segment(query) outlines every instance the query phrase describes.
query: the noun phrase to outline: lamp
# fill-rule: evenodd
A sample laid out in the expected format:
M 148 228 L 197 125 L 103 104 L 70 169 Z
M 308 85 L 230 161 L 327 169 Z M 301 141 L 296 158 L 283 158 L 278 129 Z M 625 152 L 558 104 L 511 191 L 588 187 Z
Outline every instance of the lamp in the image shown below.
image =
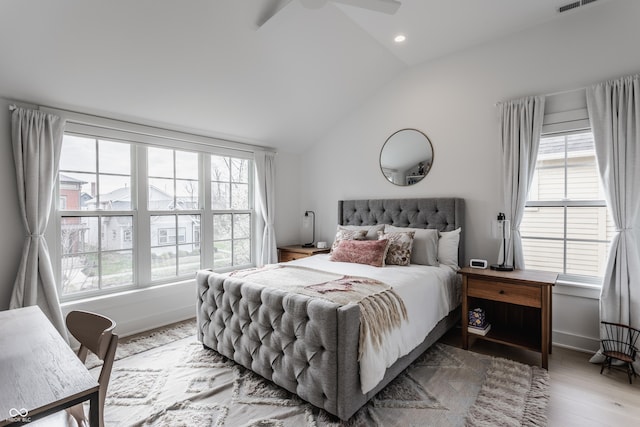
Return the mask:
M 500 271 L 513 271 L 514 267 L 510 265 L 506 264 L 506 259 L 507 253 L 506 242 L 510 237 L 510 221 L 506 219 L 505 213 L 500 212 L 497 217 L 497 227 L 500 237 L 503 241 L 502 254 L 502 262 L 499 264 L 494 264 L 489 267 L 493 270 Z
M 309 214 L 313 215 L 312 216 L 312 240 L 310 243 L 306 243 L 302 245 L 302 247 L 309 248 L 314 247 L 315 237 L 315 214 L 313 211 L 307 210 L 304 215 L 305 217 L 303 221 L 303 225 L 308 228 Z

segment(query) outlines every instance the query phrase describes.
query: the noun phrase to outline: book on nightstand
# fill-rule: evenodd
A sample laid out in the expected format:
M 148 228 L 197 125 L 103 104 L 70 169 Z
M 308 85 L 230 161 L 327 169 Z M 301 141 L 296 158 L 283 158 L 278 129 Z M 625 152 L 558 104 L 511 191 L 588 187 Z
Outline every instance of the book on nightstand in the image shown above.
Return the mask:
M 484 327 L 478 327 L 469 325 L 468 328 L 468 332 L 471 333 L 484 336 L 490 331 L 491 327 L 490 323 L 486 323 Z

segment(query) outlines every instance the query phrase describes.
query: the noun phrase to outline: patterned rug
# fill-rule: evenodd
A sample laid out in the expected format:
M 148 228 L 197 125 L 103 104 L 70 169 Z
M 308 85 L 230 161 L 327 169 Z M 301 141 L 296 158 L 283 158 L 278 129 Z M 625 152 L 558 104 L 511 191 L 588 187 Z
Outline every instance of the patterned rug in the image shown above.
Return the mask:
M 110 382 L 105 410 L 105 425 L 110 426 L 253 426 L 257 427 L 314 426 L 546 426 L 546 410 L 549 392 L 547 371 L 504 359 L 477 354 L 439 343 L 433 346 L 361 409 L 347 422 L 343 422 L 211 350 L 205 349 L 193 337 L 181 338 L 172 331 L 174 341 L 167 343 L 166 337 L 155 336 L 162 345 L 154 346 L 154 339 L 135 338 L 135 347 L 123 340 L 121 354 L 128 354 L 115 363 Z M 188 330 L 188 324 L 182 328 Z
M 141 334 L 137 334 L 126 338 L 120 339 L 116 352 L 115 361 L 167 344 L 168 344 L 180 339 L 195 336 L 196 332 L 196 328 L 195 319 L 191 319 L 176 323 L 166 327 L 158 328 Z M 101 365 L 101 361 L 93 354 L 89 353 L 87 358 L 86 367 L 91 368 Z

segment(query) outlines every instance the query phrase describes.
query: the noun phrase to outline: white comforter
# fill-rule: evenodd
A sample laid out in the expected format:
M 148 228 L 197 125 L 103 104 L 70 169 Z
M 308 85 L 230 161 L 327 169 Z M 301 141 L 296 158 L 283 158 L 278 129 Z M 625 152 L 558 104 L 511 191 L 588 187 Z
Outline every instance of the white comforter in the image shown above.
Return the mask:
M 423 341 L 436 324 L 458 305 L 460 298 L 460 281 L 455 271 L 449 266 L 434 267 L 421 265 L 376 267 L 359 264 L 329 261 L 329 255 L 321 254 L 289 262 L 293 265 L 298 265 L 336 273 L 377 279 L 393 287 L 404 302 L 407 310 L 408 319 L 399 330 L 389 333 L 383 341 L 383 348 L 377 351 L 370 350 L 371 342 L 365 349 L 360 365 L 361 388 L 364 394 L 373 389 L 383 378 L 386 370 L 398 359 L 407 354 Z

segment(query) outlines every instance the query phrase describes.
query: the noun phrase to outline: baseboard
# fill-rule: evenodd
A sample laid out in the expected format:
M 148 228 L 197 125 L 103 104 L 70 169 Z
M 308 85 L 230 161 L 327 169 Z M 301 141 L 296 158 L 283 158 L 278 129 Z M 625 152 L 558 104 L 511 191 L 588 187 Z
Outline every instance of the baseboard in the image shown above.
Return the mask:
M 183 307 L 167 312 L 156 314 L 152 314 L 123 322 L 119 323 L 119 330 L 118 332 L 120 337 L 125 337 L 147 331 L 174 323 L 194 318 L 195 316 L 195 305 L 188 307 Z
M 587 337 L 560 331 L 554 330 L 552 334 L 552 341 L 554 346 L 556 346 L 574 350 L 587 353 L 594 353 L 600 348 L 600 342 L 599 338 Z

